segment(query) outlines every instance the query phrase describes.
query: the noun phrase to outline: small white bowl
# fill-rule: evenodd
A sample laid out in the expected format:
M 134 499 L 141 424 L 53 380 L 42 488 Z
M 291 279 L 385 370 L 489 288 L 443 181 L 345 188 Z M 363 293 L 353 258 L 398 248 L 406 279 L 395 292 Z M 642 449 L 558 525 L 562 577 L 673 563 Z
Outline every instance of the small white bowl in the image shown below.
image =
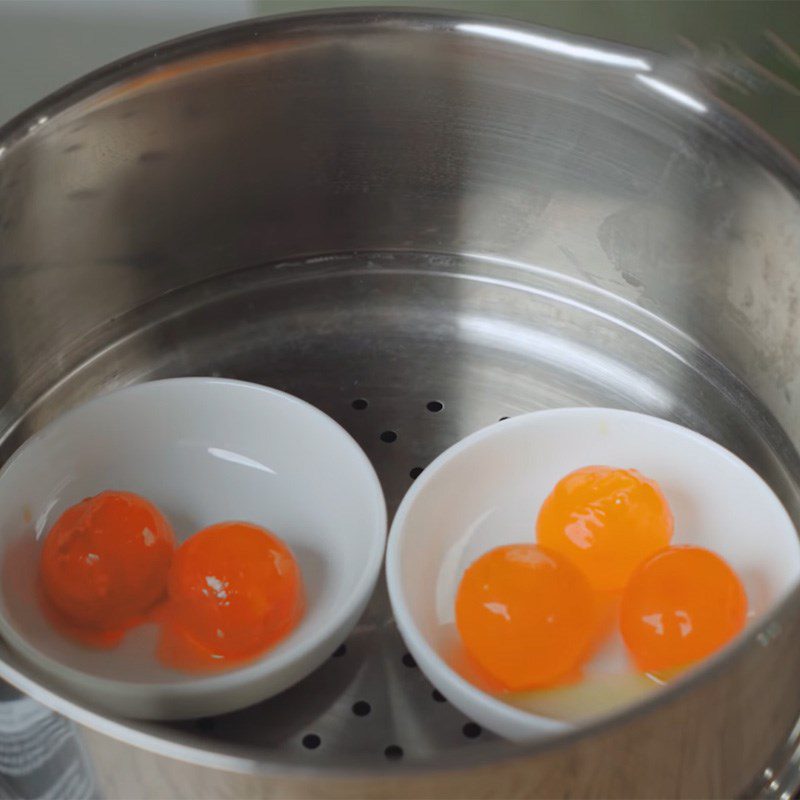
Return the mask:
M 763 614 L 792 589 L 800 575 L 800 547 L 795 529 L 779 500 L 753 470 L 725 449 L 701 435 L 667 421 L 632 412 L 593 408 L 573 408 L 534 412 L 498 423 L 471 435 L 442 454 L 419 477 L 400 505 L 390 532 L 386 569 L 389 593 L 398 627 L 409 649 L 431 682 L 461 711 L 494 733 L 519 741 L 538 740 L 572 727 L 567 721 L 519 709 L 479 689 L 451 668 L 458 639 L 454 624 L 454 600 L 460 577 L 472 561 L 493 547 L 516 542 L 535 542 L 535 522 L 542 502 L 560 478 L 579 467 L 600 464 L 636 469 L 660 483 L 675 516 L 674 544 L 690 543 L 709 548 L 727 560 L 744 582 L 753 618 Z M 600 692 L 627 663 L 621 642 L 612 642 L 594 666 Z M 626 695 L 642 694 L 633 682 Z M 586 691 L 566 701 L 585 701 Z M 538 707 L 553 706 L 549 695 Z M 526 706 L 536 706 L 535 697 Z
M 14 649 L 73 696 L 131 718 L 186 718 L 224 713 L 270 697 L 302 679 L 329 657 L 358 621 L 379 576 L 386 536 L 386 511 L 380 484 L 371 464 L 356 442 L 332 419 L 309 404 L 280 391 L 238 381 L 206 378 L 183 378 L 139 384 L 94 399 L 57 419 L 21 447 L 0 473 L 0 551 L 3 561 L 0 601 L 0 631 Z M 108 651 L 90 649 L 60 636 L 45 620 L 34 597 L 39 544 L 65 507 L 105 489 L 134 491 L 154 502 L 165 514 L 181 541 L 208 524 L 229 520 L 247 520 L 272 530 L 290 546 L 302 571 L 306 600 L 305 617 L 288 637 L 256 661 L 230 671 L 203 675 L 189 674 L 163 667 L 154 656 L 157 628 L 149 624 L 131 631 L 118 648 Z

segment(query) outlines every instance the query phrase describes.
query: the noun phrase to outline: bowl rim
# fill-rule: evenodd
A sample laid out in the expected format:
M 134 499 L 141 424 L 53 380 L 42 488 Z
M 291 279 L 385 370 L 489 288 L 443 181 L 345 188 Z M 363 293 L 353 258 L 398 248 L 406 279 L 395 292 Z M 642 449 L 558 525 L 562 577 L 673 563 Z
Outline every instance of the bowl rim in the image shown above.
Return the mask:
M 625 705 L 579 723 L 571 723 L 526 711 L 509 704 L 480 689 L 457 673 L 437 652 L 420 631 L 409 608 L 402 582 L 401 555 L 409 516 L 418 498 L 438 475 L 464 453 L 513 430 L 529 428 L 531 424 L 564 419 L 596 418 L 625 420 L 669 431 L 713 450 L 772 496 L 784 515 L 788 526 L 797 533 L 797 528 L 782 503 L 762 477 L 744 461 L 714 440 L 680 424 L 652 415 L 621 409 L 587 406 L 542 409 L 517 415 L 484 427 L 460 440 L 442 453 L 428 465 L 403 498 L 390 528 L 385 561 L 385 572 L 392 610 L 399 629 L 410 650 L 422 660 L 434 662 L 449 684 L 436 686 L 448 697 L 448 685 L 454 685 L 473 702 L 493 712 L 510 726 L 531 728 L 537 722 L 553 730 L 541 736 L 556 737 L 564 733 L 580 733 L 588 727 L 594 728 L 612 723 L 632 713 L 655 706 L 667 695 L 680 691 L 693 684 L 696 678 L 726 660 L 728 655 L 745 645 L 747 639 L 752 638 L 753 628 L 759 629 L 800 587 L 800 578 L 755 622 L 751 621 L 737 637 L 715 654 L 684 672 L 667 687 L 640 701 Z
M 169 40 L 115 60 L 66 84 L 0 126 L 0 157 L 34 130 L 42 117 L 48 118 L 66 111 L 123 80 L 151 72 L 178 60 L 266 36 L 286 36 L 345 24 L 379 31 L 386 27 L 419 31 L 423 33 L 457 32 L 457 24 L 465 22 L 490 22 L 512 32 L 547 34 L 565 42 L 591 45 L 601 42 L 619 52 L 646 56 L 654 60 L 653 78 L 661 75 L 661 56 L 651 51 L 489 14 L 432 9 L 387 7 L 378 5 L 321 10 L 317 9 L 249 19 L 211 28 Z M 0 676 L 41 703 L 105 735 L 152 752 L 202 766 L 255 775 L 319 777 L 319 768 L 306 761 L 266 756 L 263 749 L 211 747 L 205 739 L 195 738 L 188 743 L 164 736 L 162 731 L 137 721 L 112 718 L 64 692 L 53 690 L 33 670 L 20 670 L 0 655 Z M 735 108 L 706 90 L 693 88 L 716 118 L 708 124 L 718 135 L 733 138 L 748 154 L 793 188 L 800 192 L 800 159 Z M 516 745 L 501 741 L 486 744 L 470 753 L 470 766 L 507 763 L 524 759 L 623 725 L 643 713 L 640 704 L 610 720 L 603 720 L 534 744 Z M 685 682 L 657 694 L 647 707 L 651 711 L 712 680 L 739 652 L 749 649 L 784 617 L 800 611 L 800 591 L 796 590 L 749 632 L 745 632 L 741 642 L 715 656 Z M 405 760 L 373 766 L 326 766 L 326 774 L 351 775 L 427 773 L 465 767 L 458 751 L 440 753 L 435 763 Z M 0 435 L 6 437 L 17 420 Z M 674 76 L 662 73 L 675 86 Z M 463 32 L 464 39 L 474 38 Z
M 358 443 L 338 422 L 313 405 L 284 391 L 254 383 L 233 379 L 197 376 L 160 379 L 132 384 L 96 396 L 67 410 L 25 441 L 0 469 L 0 482 L 27 450 L 79 415 L 83 415 L 102 405 L 113 403 L 122 396 L 153 395 L 157 398 L 165 388 L 179 387 L 190 392 L 202 392 L 209 387 L 221 387 L 233 393 L 245 393 L 278 399 L 280 403 L 300 409 L 303 415 L 316 418 L 353 454 L 360 464 L 372 506 L 369 510 L 376 520 L 369 532 L 370 538 L 363 568 L 357 579 L 351 586 L 346 600 L 331 609 L 332 616 L 326 625 L 310 632 L 308 641 L 299 649 L 291 646 L 291 632 L 281 643 L 289 646 L 276 655 L 270 650 L 245 665 L 199 677 L 189 676 L 184 680 L 141 682 L 94 676 L 41 652 L 0 613 L 0 631 L 8 644 L 27 662 L 46 664 L 50 671 L 57 671 L 67 679 L 84 683 L 86 692 L 89 684 L 107 693 L 118 691 L 148 694 L 167 694 L 178 699 L 213 693 L 256 682 L 275 672 L 289 668 L 318 649 L 331 631 L 341 628 L 371 594 L 380 575 L 387 535 L 387 511 L 381 484 L 372 464 Z

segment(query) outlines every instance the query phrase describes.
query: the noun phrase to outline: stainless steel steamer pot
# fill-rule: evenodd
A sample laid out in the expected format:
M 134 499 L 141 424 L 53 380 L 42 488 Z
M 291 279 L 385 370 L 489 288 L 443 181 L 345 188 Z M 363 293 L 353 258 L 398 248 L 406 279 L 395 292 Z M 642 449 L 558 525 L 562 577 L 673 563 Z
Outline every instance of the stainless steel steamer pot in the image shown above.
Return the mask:
M 797 163 L 720 102 L 674 78 L 671 66 L 648 53 L 489 19 L 427 13 L 362 10 L 265 19 L 189 37 L 112 65 L 48 98 L 0 130 L 0 375 L 2 458 L 62 410 L 112 386 L 172 375 L 217 374 L 258 381 L 296 393 L 331 414 L 357 437 L 377 466 L 392 509 L 419 469 L 460 437 L 499 418 L 543 406 L 592 404 L 637 409 L 687 424 L 730 447 L 761 472 L 799 520 L 800 360 L 800 212 Z M 75 703 L 0 643 L 0 675 L 40 700 L 84 724 L 108 796 L 164 796 L 722 796 L 792 787 L 791 732 L 800 714 L 800 594 L 795 593 L 732 652 L 650 703 L 539 747 L 515 747 L 471 726 L 431 687 L 405 654 L 381 587 L 356 632 L 318 673 L 278 698 L 233 715 L 181 724 L 131 723 Z

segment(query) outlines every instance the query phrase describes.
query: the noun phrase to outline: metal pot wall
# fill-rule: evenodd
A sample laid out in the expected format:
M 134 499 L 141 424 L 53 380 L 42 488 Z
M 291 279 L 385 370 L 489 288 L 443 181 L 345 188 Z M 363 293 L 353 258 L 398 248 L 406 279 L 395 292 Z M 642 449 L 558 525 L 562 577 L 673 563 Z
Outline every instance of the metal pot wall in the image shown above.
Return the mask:
M 672 66 L 647 53 L 482 18 L 361 10 L 256 21 L 187 38 L 114 65 L 67 88 L 0 129 L 0 391 L 3 458 L 55 414 L 109 387 L 166 375 L 225 374 L 294 391 L 336 417 L 358 438 L 380 471 L 390 508 L 396 505 L 418 468 L 467 432 L 516 412 L 557 405 L 609 405 L 642 410 L 692 426 L 736 451 L 765 477 L 798 520 L 800 408 L 800 183 L 796 163 L 715 99 L 674 80 Z M 192 796 L 729 796 L 750 790 L 782 765 L 800 709 L 800 595 L 794 594 L 731 651 L 649 702 L 540 746 L 513 746 L 473 727 L 438 696 L 406 657 L 382 587 L 346 647 L 316 674 L 282 696 L 243 712 L 193 723 L 131 723 L 79 705 L 0 643 L 0 676 L 96 732 L 87 735 L 108 795 Z M 352 713 L 357 701 L 368 703 L 369 714 Z

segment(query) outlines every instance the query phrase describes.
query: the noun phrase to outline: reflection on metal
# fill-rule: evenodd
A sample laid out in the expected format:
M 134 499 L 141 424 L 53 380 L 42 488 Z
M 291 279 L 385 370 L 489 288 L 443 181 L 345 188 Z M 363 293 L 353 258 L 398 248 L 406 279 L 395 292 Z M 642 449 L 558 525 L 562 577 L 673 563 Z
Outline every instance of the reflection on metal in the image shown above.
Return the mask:
M 706 105 L 684 91 L 651 76 L 638 74 L 635 78 L 661 95 L 679 104 L 699 113 L 706 113 L 708 109 Z
M 643 59 L 604 49 L 531 32 L 488 24 L 472 23 L 461 23 L 456 27 L 461 32 L 520 45 L 545 52 L 574 59 L 634 70 L 651 71 L 651 65 Z
M 537 330 L 534 326 L 515 324 L 499 319 L 464 315 L 458 319 L 459 332 L 466 342 L 476 345 L 490 345 L 505 353 L 513 352 L 545 364 L 555 370 L 565 370 L 570 373 L 582 375 L 608 387 L 613 387 L 637 406 L 649 408 L 653 414 L 669 415 L 675 406 L 674 397 L 665 387 L 649 378 L 646 372 L 615 359 L 614 354 L 593 348 L 586 343 L 572 341 L 564 335 L 564 330 L 560 335 Z

